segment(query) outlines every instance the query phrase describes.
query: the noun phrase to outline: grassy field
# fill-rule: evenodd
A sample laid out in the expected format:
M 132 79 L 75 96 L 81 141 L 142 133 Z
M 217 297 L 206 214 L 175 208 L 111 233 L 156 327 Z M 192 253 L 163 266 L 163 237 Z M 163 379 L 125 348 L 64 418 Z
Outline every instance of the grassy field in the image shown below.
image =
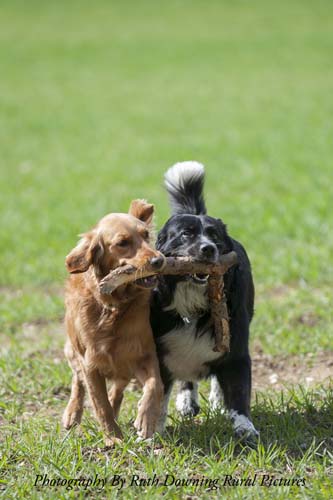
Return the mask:
M 333 213 L 332 209 L 333 107 L 333 4 L 327 0 L 237 1 L 95 1 L 54 2 L 3 0 L 0 7 L 0 256 L 1 260 L 0 345 L 0 494 L 5 498 L 60 498 L 109 497 L 136 498 L 148 493 L 152 499 L 164 494 L 169 498 L 333 498 L 333 400 L 332 387 L 315 380 L 312 385 L 303 383 L 307 374 L 306 355 L 332 351 Z M 229 424 L 223 415 L 208 412 L 206 383 L 201 386 L 203 412 L 192 422 L 180 420 L 172 406 L 168 434 L 151 445 L 136 442 L 132 426 L 138 394 L 129 391 L 120 421 L 126 437 L 123 446 L 114 450 L 103 449 L 102 436 L 90 411 L 86 411 L 81 430 L 65 433 L 59 423 L 69 393 L 70 371 L 62 356 L 64 257 L 75 244 L 78 235 L 109 211 L 126 211 L 132 198 L 143 197 L 156 204 L 156 226 L 161 227 L 169 212 L 162 182 L 164 170 L 176 161 L 195 158 L 207 166 L 206 198 L 210 213 L 227 221 L 230 234 L 244 243 L 252 260 L 257 292 L 256 313 L 252 328 L 252 350 L 277 358 L 290 355 L 305 372 L 299 384 L 267 387 L 253 394 L 253 419 L 262 436 L 255 450 L 234 442 Z M 75 488 L 34 486 L 36 474 L 48 478 L 107 478 L 107 484 L 99 493 L 97 486 Z M 286 479 L 305 478 L 305 486 L 260 486 L 264 474 Z M 199 487 L 171 484 L 173 478 L 219 479 L 217 491 L 212 483 Z M 131 486 L 132 475 L 150 478 L 154 473 L 169 486 Z M 258 476 L 256 486 L 224 486 L 226 473 L 239 478 Z M 121 491 L 110 483 L 116 473 L 127 481 Z

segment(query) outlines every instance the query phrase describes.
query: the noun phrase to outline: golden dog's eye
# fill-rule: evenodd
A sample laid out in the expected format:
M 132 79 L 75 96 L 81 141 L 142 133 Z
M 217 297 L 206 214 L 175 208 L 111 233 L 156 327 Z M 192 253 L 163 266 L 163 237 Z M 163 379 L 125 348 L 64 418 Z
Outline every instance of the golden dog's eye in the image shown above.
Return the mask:
M 142 235 L 143 239 L 148 240 L 149 238 L 149 231 L 147 230 L 145 231 L 143 231 Z
M 130 242 L 128 242 L 130 241 L 126 239 L 122 239 L 118 241 L 116 245 L 119 247 L 122 247 L 123 248 L 128 246 Z

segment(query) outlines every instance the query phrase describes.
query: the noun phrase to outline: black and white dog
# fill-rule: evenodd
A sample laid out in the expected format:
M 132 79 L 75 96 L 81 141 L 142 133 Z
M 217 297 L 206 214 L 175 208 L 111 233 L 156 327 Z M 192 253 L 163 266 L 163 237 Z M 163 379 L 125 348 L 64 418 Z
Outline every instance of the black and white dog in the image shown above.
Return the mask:
M 159 429 L 159 433 L 163 431 L 167 414 L 168 403 L 174 380 L 182 381 L 175 405 L 182 415 L 196 415 L 200 409 L 198 403 L 198 380 L 211 376 L 210 404 L 215 409 L 220 405 L 223 398 L 237 436 L 256 437 L 258 434 L 250 419 L 251 371 L 251 361 L 248 348 L 249 326 L 253 315 L 254 297 L 254 288 L 249 260 L 243 246 L 228 235 L 226 227 L 222 221 L 207 215 L 203 196 L 204 174 L 204 167 L 196 162 L 183 162 L 175 165 L 168 170 L 165 176 L 165 184 L 169 195 L 173 215 L 159 232 L 156 246 L 165 256 L 191 256 L 194 260 L 210 262 L 216 262 L 222 254 L 235 250 L 238 256 L 238 264 L 230 269 L 224 276 L 224 283 L 230 320 L 231 342 L 230 353 L 224 355 L 213 351 L 214 339 L 207 296 L 207 275 L 168 276 L 160 277 L 158 286 L 153 293 L 151 312 L 151 321 L 156 342 L 165 394 Z

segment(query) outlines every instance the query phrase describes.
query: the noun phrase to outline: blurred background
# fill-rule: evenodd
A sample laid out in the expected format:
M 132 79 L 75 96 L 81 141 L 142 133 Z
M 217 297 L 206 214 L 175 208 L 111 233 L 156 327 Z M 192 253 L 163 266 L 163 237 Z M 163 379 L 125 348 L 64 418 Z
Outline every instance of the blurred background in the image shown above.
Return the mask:
M 0 422 L 5 448 L 0 454 L 0 485 L 12 484 L 17 498 L 59 498 L 58 493 L 46 489 L 43 495 L 32 487 L 36 473 L 67 477 L 103 475 L 111 462 L 114 472 L 164 473 L 167 466 L 174 475 L 196 472 L 219 478 L 225 472 L 250 474 L 266 471 L 309 477 L 316 498 L 332 498 L 333 492 L 324 486 L 332 467 L 325 449 L 332 446 L 333 397 L 325 381 L 332 373 L 333 223 L 333 2 L 328 0 L 233 0 L 169 0 L 165 2 L 122 0 L 70 1 L 2 0 L 0 6 L 0 293 Z M 132 198 L 146 198 L 156 206 L 156 227 L 161 227 L 170 215 L 162 176 L 169 166 L 182 160 L 198 160 L 206 166 L 206 202 L 210 214 L 224 219 L 232 236 L 244 244 L 252 261 L 256 290 L 256 311 L 251 333 L 254 379 L 255 396 L 252 413 L 264 444 L 255 451 L 237 456 L 227 420 L 220 414 L 212 418 L 207 407 L 208 383 L 200 385 L 203 411 L 193 423 L 183 424 L 172 407 L 173 438 L 165 440 L 161 456 L 135 444 L 132 427 L 138 394 L 128 393 L 121 419 L 127 436 L 122 450 L 101 453 L 102 436 L 90 412 L 85 412 L 81 433 L 64 434 L 59 422 L 68 397 L 70 372 L 63 355 L 63 289 L 66 276 L 64 258 L 77 242 L 77 235 L 91 228 L 106 212 L 127 211 Z M 272 489 L 259 488 L 257 498 L 272 498 Z M 297 389 L 281 392 L 291 384 L 302 384 Z M 286 491 L 277 491 L 275 498 L 286 499 Z M 241 490 L 233 489 L 232 498 L 240 498 Z
M 332 3 L 327 1 L 294 0 L 286 2 L 247 1 L 223 2 L 219 1 L 121 2 L 25 2 L 13 0 L 1 2 L 0 67 L 1 283 L 3 294 L 1 328 L 11 331 L 24 321 L 57 317 L 62 315 L 61 287 L 65 278 L 64 257 L 75 244 L 77 235 L 91 227 L 101 216 L 111 211 L 127 211 L 131 198 L 144 197 L 156 205 L 156 226 L 161 227 L 170 212 L 162 185 L 163 172 L 176 161 L 195 159 L 206 165 L 206 198 L 210 214 L 220 217 L 228 224 L 230 234 L 244 243 L 252 260 L 259 297 L 277 293 L 289 301 L 312 301 L 315 292 L 319 317 L 321 308 L 331 296 L 332 252 L 333 64 Z M 275 337 L 279 324 L 274 329 L 267 318 L 263 341 L 270 332 Z

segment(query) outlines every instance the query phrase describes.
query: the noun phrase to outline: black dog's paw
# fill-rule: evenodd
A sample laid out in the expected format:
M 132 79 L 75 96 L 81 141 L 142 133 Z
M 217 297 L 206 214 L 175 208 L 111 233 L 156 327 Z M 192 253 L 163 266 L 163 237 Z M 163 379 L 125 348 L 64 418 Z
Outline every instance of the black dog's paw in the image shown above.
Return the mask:
M 249 446 L 253 448 L 257 446 L 259 438 L 259 433 L 256 429 L 250 430 L 239 429 L 235 429 L 234 432 L 235 438 L 243 445 Z
M 257 442 L 259 437 L 259 432 L 255 428 L 253 424 L 249 418 L 242 414 L 240 414 L 234 410 L 230 410 L 230 416 L 233 426 L 234 433 L 235 437 L 239 440 L 244 444 L 250 445 L 254 446 Z

